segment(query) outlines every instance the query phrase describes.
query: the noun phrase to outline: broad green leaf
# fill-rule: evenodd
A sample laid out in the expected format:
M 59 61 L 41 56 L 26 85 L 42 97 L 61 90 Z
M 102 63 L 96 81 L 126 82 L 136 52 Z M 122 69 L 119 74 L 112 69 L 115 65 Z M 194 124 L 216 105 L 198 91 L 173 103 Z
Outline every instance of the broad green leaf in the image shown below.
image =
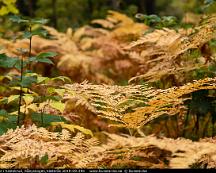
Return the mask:
M 17 127 L 16 120 L 17 122 L 17 117 L 15 116 L 8 115 L 7 118 L 7 120 L 5 120 L 2 122 L 0 122 L 0 135 L 1 135 L 8 131 L 8 129 L 15 129 Z
M 63 97 L 65 92 L 65 89 L 55 89 L 55 92 L 61 96 Z
M 37 77 L 35 76 L 23 76 L 23 78 L 21 82 L 20 83 L 21 86 L 23 87 L 27 87 L 27 88 L 31 86 L 32 84 L 37 82 Z
M 2 109 L 0 111 L 0 116 L 7 116 L 8 114 L 6 110 Z
M 204 3 L 204 4 L 208 5 L 213 3 L 214 2 L 216 1 L 214 0 L 205 0 Z
M 36 57 L 31 57 L 27 60 L 30 62 L 38 62 Z
M 29 23 L 30 21 L 26 19 L 21 18 L 20 16 L 14 15 L 12 16 L 9 17 L 9 18 L 12 22 L 19 23 Z
M 50 123 L 57 122 L 66 122 L 66 120 L 63 116 L 55 115 L 54 115 L 43 113 L 41 118 L 41 113 L 39 113 L 33 112 L 32 114 L 32 118 L 34 122 L 36 122 L 40 124 L 42 120 L 43 118 L 43 124 L 40 125 L 43 125 L 44 127 L 49 126 L 52 124 Z
M 0 122 L 2 122 L 6 120 L 7 120 L 7 118 L 3 116 L 0 116 Z
M 49 154 L 45 154 L 40 160 L 40 163 L 45 164 L 49 163 L 48 162 L 48 158 L 49 160 L 48 155 Z
M 20 95 L 12 95 L 8 97 L 8 104 L 14 101 L 18 100 L 19 96 Z
M 37 61 L 42 63 L 53 64 L 54 64 L 50 59 L 46 58 L 37 58 Z
M 45 82 L 45 83 L 49 81 L 49 78 L 47 77 L 38 76 L 37 79 L 37 83 L 40 83 Z
M 75 132 L 75 128 L 76 129 L 83 133 L 84 134 L 93 136 L 93 135 L 92 131 L 83 127 L 76 125 L 70 124 L 66 124 L 63 122 L 54 122 L 50 124 L 54 126 L 60 125 L 62 128 L 65 128 L 69 130 L 74 133 Z
M 0 9 L 0 16 L 3 16 L 9 13 L 9 11 L 7 7 L 6 6 L 2 6 Z
M 47 19 L 40 18 L 42 19 L 33 19 L 32 18 L 31 23 L 36 24 L 43 24 L 41 25 L 48 23 L 49 20 Z
M 46 37 L 48 33 L 46 30 L 40 28 L 38 29 L 37 29 L 33 31 L 32 30 L 32 35 L 36 35 L 44 37 Z
M 46 30 L 40 29 L 38 29 L 31 32 L 27 31 L 24 32 L 22 37 L 25 39 L 25 38 L 28 39 L 35 35 L 42 36 L 42 37 L 46 37 L 48 33 Z
M 54 52 L 43 52 L 45 53 L 41 53 L 35 57 L 39 58 L 43 58 L 54 57 L 58 54 Z
M 40 62 L 44 63 L 53 64 L 53 63 L 50 59 L 42 57 L 30 57 L 29 60 L 29 62 L 36 62 L 34 63 Z
M 38 106 L 35 104 L 31 104 L 27 106 L 26 109 L 29 110 L 33 111 L 34 112 L 38 111 Z
M 5 80 L 3 79 L 7 79 L 11 81 L 12 79 L 12 77 L 8 75 L 4 75 L 6 76 L 0 76 L 0 81 Z
M 21 70 L 21 60 L 18 60 L 14 66 L 16 69 Z M 22 66 L 23 64 L 23 68 L 24 68 L 28 65 L 26 64 L 29 64 L 29 61 L 28 60 L 24 60 Z
M 23 96 L 23 100 L 25 101 L 26 105 L 28 105 L 32 103 L 34 99 L 34 97 L 32 95 L 28 94 L 27 96 L 27 94 Z
M 65 108 L 65 103 L 63 103 L 56 101 L 51 101 L 50 104 L 51 107 L 55 109 L 61 111 L 59 112 L 63 113 Z
M 2 5 L 1 3 L 0 14 L 1 16 L 5 15 L 9 13 L 11 13 L 15 14 L 19 13 L 18 9 L 16 7 L 16 0 L 1 0 Z
M 70 84 L 71 80 L 71 79 L 65 76 L 59 76 L 51 79 L 54 81 L 56 80 L 60 80 L 64 82 L 69 82 Z
M 18 90 L 19 92 L 20 88 L 21 87 L 15 87 L 17 86 L 13 87 L 9 87 L 13 90 Z M 29 92 L 29 89 L 27 88 L 22 88 L 22 91 L 25 93 Z
M 7 104 L 8 102 L 8 98 L 6 97 L 4 97 L 0 99 L 0 104 Z
M 48 87 L 47 89 L 47 93 L 51 95 L 54 93 L 55 93 L 55 88 L 51 87 Z
M 26 32 L 23 32 L 23 36 L 21 36 L 25 39 L 28 39 L 32 37 L 34 35 L 30 32 L 28 31 L 24 31 Z
M 17 58 L 13 58 L 9 57 L 8 56 L 4 54 L 0 54 L 0 67 L 6 68 L 10 68 L 14 67 L 16 63 L 20 62 L 21 61 Z

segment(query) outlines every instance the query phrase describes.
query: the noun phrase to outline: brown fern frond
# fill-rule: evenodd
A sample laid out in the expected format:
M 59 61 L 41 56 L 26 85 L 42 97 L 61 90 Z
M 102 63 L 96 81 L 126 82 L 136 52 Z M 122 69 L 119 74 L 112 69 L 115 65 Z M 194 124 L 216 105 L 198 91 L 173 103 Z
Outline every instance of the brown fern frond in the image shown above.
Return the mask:
M 157 138 L 153 136 L 149 136 L 142 138 L 138 138 L 130 136 L 121 136 L 114 134 L 107 134 L 109 138 L 108 143 L 103 145 L 100 147 L 94 147 L 94 153 L 96 157 L 95 162 L 90 162 L 86 165 L 90 168 L 102 168 L 106 167 L 111 168 L 139 168 L 143 169 L 150 168 L 189 168 L 200 159 L 205 155 L 215 156 L 211 154 L 216 152 L 214 145 L 216 144 L 206 141 L 194 142 L 190 140 L 182 138 L 177 139 L 165 138 Z
M 184 98 L 190 94 L 197 91 L 202 90 L 214 90 L 216 89 L 216 85 L 215 84 L 216 78 L 206 78 L 202 80 L 195 81 L 192 83 L 188 83 L 180 87 L 175 87 L 164 90 L 159 90 L 160 93 L 156 95 L 147 102 L 147 106 L 138 109 L 134 112 L 125 114 L 122 119 L 122 120 L 128 127 L 135 128 L 146 124 L 154 119 L 163 115 L 174 115 L 179 114 L 186 110 L 185 106 L 183 102 Z
M 51 168 L 56 167 L 75 168 L 78 162 L 77 157 L 79 157 L 80 153 L 87 153 L 92 146 L 97 145 L 96 140 L 92 138 L 90 139 L 84 139 L 84 136 L 78 133 L 73 139 L 70 134 L 67 130 L 63 130 L 61 133 L 55 132 L 50 132 L 43 128 L 38 128 L 34 125 L 26 129 L 25 127 L 18 128 L 15 130 L 10 130 L 5 134 L 0 137 L 0 147 L 2 152 L 0 158 L 0 168 Z M 45 156 L 48 156 L 47 163 L 43 163 L 39 160 Z
M 181 30 L 178 32 L 168 29 L 156 30 L 142 37 L 138 40 L 131 43 L 128 47 L 127 45 L 126 49 L 139 53 L 135 56 L 137 61 L 139 58 L 140 67 L 140 71 L 134 79 L 143 79 L 147 81 L 156 81 L 164 76 L 169 75 L 174 75 L 177 80 L 185 73 L 182 69 L 186 67 L 186 71 L 193 71 L 200 68 L 202 66 L 206 67 L 206 62 L 211 60 L 207 60 L 204 65 L 201 60 L 202 56 L 207 59 L 211 56 L 211 52 L 207 54 L 203 52 L 203 47 L 213 38 L 215 38 L 215 22 L 214 24 L 215 15 L 211 15 L 209 16 L 205 16 L 197 27 L 193 28 L 193 31 L 188 33 Z M 197 58 L 199 61 L 197 62 L 193 59 L 187 59 L 191 55 L 189 54 L 195 50 L 201 51 Z M 149 67 L 146 69 L 141 66 Z M 160 75 L 158 78 L 156 74 Z
M 74 114 L 82 114 L 87 111 L 99 116 L 122 123 L 123 123 L 125 127 L 132 128 L 139 128 L 157 118 L 164 115 L 175 115 L 182 114 L 186 109 L 186 108 L 183 102 L 185 98 L 189 98 L 191 93 L 201 90 L 215 90 L 216 86 L 214 83 L 216 80 L 215 78 L 204 78 L 206 79 L 195 81 L 192 83 L 188 83 L 180 87 L 175 87 L 163 90 L 159 89 L 155 89 L 141 85 L 132 86 L 113 86 L 103 85 L 81 84 L 65 85 L 66 93 L 64 98 L 66 101 L 67 109 L 71 111 L 75 111 Z
M 72 85 L 65 85 L 64 88 L 66 89 L 67 93 L 64 98 L 67 100 L 68 108 L 80 105 L 82 106 L 82 109 L 90 111 L 96 115 L 108 118 L 113 120 L 120 121 L 123 114 L 128 111 L 145 104 L 148 99 L 154 94 L 150 89 L 143 85 L 129 86 L 115 86 L 103 85 L 81 84 L 74 84 Z M 74 108 L 73 111 L 79 111 Z

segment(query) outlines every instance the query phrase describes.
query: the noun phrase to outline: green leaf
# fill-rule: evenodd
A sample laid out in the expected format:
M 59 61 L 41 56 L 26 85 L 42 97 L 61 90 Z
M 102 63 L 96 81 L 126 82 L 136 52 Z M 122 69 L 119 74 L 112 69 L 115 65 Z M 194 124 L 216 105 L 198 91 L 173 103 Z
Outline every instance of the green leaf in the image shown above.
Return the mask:
M 71 124 L 66 124 L 63 122 L 54 122 L 50 124 L 54 126 L 60 125 L 62 128 L 65 128 L 69 130 L 74 133 L 75 132 L 75 128 L 76 129 L 83 133 L 84 134 L 93 136 L 93 135 L 92 131 L 83 127 L 77 125 Z
M 6 97 L 2 97 L 4 98 L 0 99 L 0 104 L 7 104 L 8 102 L 8 98 Z
M 51 125 L 51 123 L 56 122 L 67 122 L 67 121 L 63 116 L 55 115 L 47 114 L 43 113 L 41 118 L 41 113 L 39 113 L 33 112 L 32 115 L 32 119 L 35 123 L 36 122 L 38 123 L 36 124 L 43 125 L 43 127 L 46 127 Z M 42 122 L 41 122 L 42 120 L 43 119 L 43 124 L 41 124 Z
M 1 4 L 0 13 L 1 16 L 5 15 L 9 13 L 17 14 L 19 12 L 17 8 L 16 7 L 16 0 L 1 0 Z
M 54 64 L 50 59 L 46 58 L 41 58 L 39 59 L 38 57 L 37 61 L 42 63 L 53 64 Z
M 4 54 L 0 54 L 0 67 L 6 68 L 10 68 L 14 67 L 16 63 L 20 62 L 21 61 L 17 58 L 13 58 L 9 57 L 8 56 Z
M 39 28 L 41 29 L 37 29 L 32 32 L 32 35 L 36 35 L 44 37 L 46 37 L 48 33 L 46 30 Z
M 17 86 L 13 87 L 10 87 L 11 90 L 16 90 L 20 91 L 20 87 L 15 87 Z M 27 88 L 22 88 L 22 91 L 25 93 L 29 92 L 29 89 Z
M 71 79 L 65 76 L 59 76 L 51 79 L 54 81 L 56 80 L 60 80 L 64 82 L 69 82 L 70 84 L 71 80 Z
M 29 23 L 30 21 L 26 19 L 21 18 L 20 16 L 14 15 L 12 16 L 10 16 L 9 19 L 10 20 L 13 22 L 18 23 Z
M 45 53 L 41 53 L 35 57 L 31 57 L 29 58 L 29 62 L 38 62 L 52 64 L 54 63 L 49 59 L 47 59 L 53 57 L 57 55 L 57 53 L 53 52 L 43 52 Z
M 23 96 L 23 100 L 25 101 L 26 105 L 28 105 L 32 103 L 34 99 L 35 98 L 31 95 L 29 94 L 27 94 Z
M 38 76 L 37 79 L 37 83 L 40 83 L 45 82 L 45 83 L 49 81 L 49 78 L 47 77 Z
M 18 60 L 15 65 L 14 67 L 19 70 L 21 70 L 21 60 Z M 23 65 L 22 63 L 23 67 L 24 69 L 27 65 L 28 63 L 29 65 L 29 61 L 27 60 L 23 60 Z
M 0 122 L 4 122 L 8 119 L 6 117 L 2 116 L 0 116 Z
M 41 25 L 48 23 L 49 20 L 47 19 L 40 18 L 42 19 L 33 19 L 32 18 L 31 23 L 36 24 L 43 24 Z
M 13 116 L 9 115 L 7 116 L 7 120 L 5 120 L 2 122 L 0 122 L 0 135 L 1 135 L 8 131 L 8 129 L 15 129 L 17 127 L 16 120 L 17 122 L 17 117 L 12 115 Z
M 25 39 L 25 38 L 28 39 L 35 35 L 42 36 L 42 37 L 46 37 L 48 33 L 46 30 L 42 29 L 38 29 L 31 32 L 27 31 L 24 32 L 22 37 Z
M 37 83 L 37 76 L 23 76 L 23 78 L 21 82 L 20 81 L 20 86 L 24 87 L 28 87 L 26 88 L 30 87 L 33 83 Z
M 50 106 L 55 109 L 61 111 L 59 112 L 63 113 L 65 108 L 65 103 L 63 103 L 56 101 L 52 101 L 51 103 L 50 101 Z
M 48 154 L 46 154 L 40 159 L 40 163 L 45 164 L 49 163 L 48 162 Z
M 47 88 L 47 92 L 49 95 L 53 95 L 51 94 L 55 93 L 55 88 L 51 87 L 49 87 Z
M 54 52 L 43 52 L 45 53 L 41 53 L 35 57 L 39 58 L 43 58 L 54 57 L 58 54 Z
M 31 38 L 33 35 L 31 32 L 27 31 L 26 31 L 24 33 L 23 31 L 23 35 L 22 38 L 27 39 Z
M 8 112 L 6 110 L 2 109 L 0 111 L 0 116 L 5 116 L 5 118 L 8 114 Z
M 65 90 L 66 89 L 55 89 L 55 92 L 62 97 L 64 96 Z
M 214 0 L 205 0 L 204 3 L 206 5 L 212 4 L 212 3 L 216 1 Z
M 20 95 L 12 95 L 8 97 L 8 104 L 17 100 L 18 100 L 19 96 Z
M 4 81 L 2 80 L 6 79 L 10 81 L 12 80 L 12 77 L 8 75 L 4 75 L 6 76 L 0 76 L 0 81 Z
M 53 64 L 53 63 L 50 59 L 42 57 L 30 57 L 29 60 L 29 62 L 35 62 L 35 63 L 39 62 L 44 63 Z

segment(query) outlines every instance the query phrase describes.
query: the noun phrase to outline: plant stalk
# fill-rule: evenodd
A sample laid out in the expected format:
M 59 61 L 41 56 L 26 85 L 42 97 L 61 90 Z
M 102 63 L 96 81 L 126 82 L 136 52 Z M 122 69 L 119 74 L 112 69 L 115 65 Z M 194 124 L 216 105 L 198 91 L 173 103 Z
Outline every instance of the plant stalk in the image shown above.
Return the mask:
M 32 57 L 31 56 L 32 42 L 32 35 L 29 39 L 29 51 L 28 58 Z M 32 30 L 31 23 L 29 27 L 29 32 L 32 33 Z M 28 70 L 31 70 L 31 65 L 29 62 L 28 66 Z
M 21 61 L 21 70 L 20 83 L 20 87 L 19 100 L 18 113 L 17 124 L 19 127 L 20 121 L 21 110 L 22 102 L 22 94 L 23 94 L 22 90 L 23 90 L 22 84 L 23 74 L 23 56 L 22 54 Z

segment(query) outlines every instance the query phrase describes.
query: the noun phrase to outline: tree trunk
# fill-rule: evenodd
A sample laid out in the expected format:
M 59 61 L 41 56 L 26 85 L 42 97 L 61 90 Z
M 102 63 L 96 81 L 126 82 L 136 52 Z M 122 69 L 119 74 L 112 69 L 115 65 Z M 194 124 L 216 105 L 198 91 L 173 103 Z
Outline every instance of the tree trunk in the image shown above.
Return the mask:
M 155 4 L 156 0 L 145 0 L 145 4 L 146 10 L 147 15 L 154 14 L 155 14 Z M 144 0 L 140 0 L 142 1 Z
M 58 26 L 58 20 L 57 13 L 56 4 L 57 0 L 52 0 L 52 17 L 53 25 L 56 29 Z
M 112 6 L 114 10 L 119 10 L 120 6 L 121 0 L 112 0 Z
M 33 3 L 32 0 L 28 0 L 28 9 L 29 15 L 31 18 L 34 17 Z
M 27 16 L 33 17 L 35 16 L 34 11 L 36 10 L 37 6 L 37 0 L 27 0 L 29 1 L 23 0 L 17 0 L 16 5 L 17 3 L 17 7 L 22 15 Z
M 139 13 L 145 13 L 146 11 L 146 2 L 144 2 L 148 0 L 139 0 L 138 7 L 139 7 L 138 10 Z

